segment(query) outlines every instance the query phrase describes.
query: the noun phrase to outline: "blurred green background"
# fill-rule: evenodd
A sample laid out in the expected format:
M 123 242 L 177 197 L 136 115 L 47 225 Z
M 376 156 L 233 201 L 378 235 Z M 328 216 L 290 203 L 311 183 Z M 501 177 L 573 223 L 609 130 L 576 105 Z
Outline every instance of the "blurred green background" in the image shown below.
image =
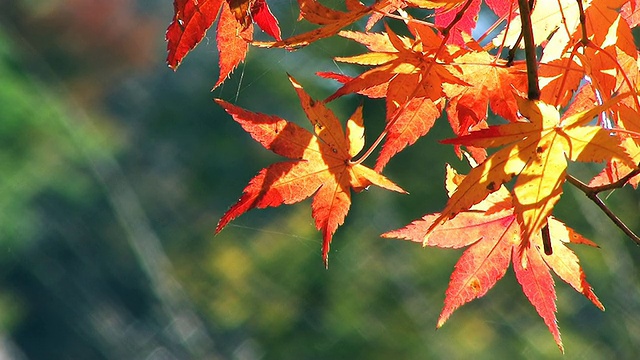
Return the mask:
M 215 222 L 236 201 L 249 178 L 279 158 L 261 147 L 210 100 L 216 96 L 252 110 L 278 115 L 306 126 L 306 121 L 285 72 L 291 73 L 316 99 L 328 96 L 337 86 L 312 74 L 319 70 L 356 74 L 359 70 L 334 63 L 330 58 L 363 51 L 348 41 L 325 40 L 297 52 L 251 49 L 247 60 L 219 90 L 209 92 L 217 77 L 217 53 L 213 31 L 175 73 L 165 66 L 164 32 L 174 11 L 170 0 L 0 0 L 0 359 L 305 359 L 558 358 L 562 357 L 544 323 L 524 297 L 511 270 L 487 296 L 459 309 L 442 329 L 434 330 L 449 276 L 461 251 L 425 249 L 416 244 L 379 238 L 380 234 L 442 207 L 446 196 L 442 186 L 445 160 L 464 171 L 464 165 L 435 140 L 452 135 L 444 120 L 426 137 L 394 158 L 384 173 L 412 193 L 408 197 L 373 188 L 356 196 L 347 220 L 334 237 L 328 270 L 324 270 L 320 255 L 321 235 L 313 228 L 309 200 L 297 205 L 248 212 L 214 237 Z M 607 309 L 604 314 L 558 279 L 558 317 L 567 353 L 564 358 L 631 358 L 640 353 L 640 251 L 587 200 L 570 187 L 554 214 L 602 246 L 600 250 L 576 246 L 589 280 Z M 640 232 L 638 193 L 624 188 L 611 194 L 606 201 L 633 229 Z M 298 14 L 293 0 L 275 0 L 273 6 L 287 36 L 307 26 L 291 22 Z M 364 100 L 369 144 L 380 131 L 384 106 L 378 101 Z M 347 97 L 330 105 L 345 120 L 362 99 Z M 585 180 L 595 169 L 575 167 L 572 172 Z

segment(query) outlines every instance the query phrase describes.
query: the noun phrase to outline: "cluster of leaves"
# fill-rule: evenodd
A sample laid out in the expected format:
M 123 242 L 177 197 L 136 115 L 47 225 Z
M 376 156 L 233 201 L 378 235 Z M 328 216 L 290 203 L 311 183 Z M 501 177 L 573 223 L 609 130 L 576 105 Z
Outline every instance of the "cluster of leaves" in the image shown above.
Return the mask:
M 450 199 L 441 213 L 431 214 L 385 236 L 410 240 L 428 246 L 451 248 L 467 247 L 452 275 L 438 327 L 460 306 L 485 294 L 503 276 L 511 262 L 522 290 L 544 320 L 562 351 L 562 344 L 556 320 L 556 297 L 551 270 L 600 308 L 604 309 L 590 287 L 574 253 L 564 244 L 573 243 L 596 245 L 551 216 L 566 181 L 578 187 L 634 240 L 640 241 L 602 202 L 597 193 L 629 183 L 636 187 L 640 152 L 640 101 L 638 97 L 638 53 L 631 30 L 640 23 L 640 0 L 487 0 L 483 2 L 498 18 L 483 35 L 472 38 L 483 0 L 379 0 L 368 6 L 356 0 L 345 0 L 345 10 L 332 9 L 315 0 L 298 0 L 301 19 L 319 26 L 313 30 L 282 40 L 279 27 L 265 0 L 174 0 L 175 16 L 167 31 L 169 67 L 175 68 L 200 41 L 218 17 L 217 38 L 220 75 L 214 87 L 219 86 L 246 57 L 249 45 L 293 50 L 330 36 L 339 36 L 363 44 L 368 51 L 361 55 L 334 58 L 339 61 L 368 67 L 357 77 L 321 71 L 318 76 L 337 80 L 342 86 L 324 100 L 313 100 L 295 80 L 289 77 L 315 133 L 279 117 L 250 112 L 222 100 L 216 100 L 260 145 L 293 161 L 276 163 L 262 170 L 250 181 L 239 201 L 221 218 L 216 231 L 249 209 L 295 203 L 313 196 L 312 215 L 323 234 L 322 256 L 326 266 L 331 238 L 344 221 L 351 204 L 351 189 L 357 192 L 373 184 L 400 193 L 405 191 L 379 173 L 397 153 L 429 132 L 435 122 L 444 112 L 456 137 L 441 142 L 453 145 L 457 156 L 468 159 L 473 169 L 464 177 L 448 167 L 446 186 Z M 386 100 L 386 126 L 376 141 L 357 159 L 365 144 L 361 106 L 347 121 L 346 134 L 339 120 L 325 104 L 341 96 L 353 93 Z M 606 163 L 604 170 L 587 185 L 567 173 L 568 161 Z M 275 40 L 268 42 L 253 41 L 253 22 Z M 361 164 L 377 147 L 382 146 L 373 170 Z M 396 34 L 387 24 L 406 27 L 407 36 Z M 500 124 L 488 124 L 489 110 L 503 120 Z M 363 31 L 341 30 L 354 24 Z M 381 20 L 384 31 L 371 31 Z M 523 48 L 526 61 L 515 59 Z M 488 148 L 498 148 L 489 156 Z M 422 13 L 422 20 L 411 16 Z

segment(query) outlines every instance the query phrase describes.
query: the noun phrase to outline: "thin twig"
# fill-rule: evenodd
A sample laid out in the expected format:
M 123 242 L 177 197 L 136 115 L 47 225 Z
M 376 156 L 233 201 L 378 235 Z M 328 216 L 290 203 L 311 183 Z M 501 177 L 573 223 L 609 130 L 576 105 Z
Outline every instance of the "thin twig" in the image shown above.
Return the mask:
M 514 62 L 516 53 L 521 42 L 523 38 L 523 32 L 521 31 L 518 38 L 515 43 L 513 47 L 509 50 L 508 55 L 507 62 L 507 66 L 511 66 Z
M 640 173 L 640 168 L 636 168 L 628 174 L 615 182 L 608 184 L 595 187 L 590 187 L 591 191 L 597 194 L 598 193 L 609 190 L 620 188 L 626 184 L 629 180 Z
M 599 192 L 621 187 L 632 177 L 640 173 L 640 169 L 636 169 L 626 176 L 612 184 L 596 187 L 590 187 L 581 181 L 571 175 L 567 175 L 567 181 L 580 190 L 599 207 L 614 224 L 620 229 L 633 241 L 640 246 L 640 237 L 633 232 L 617 215 L 612 212 L 609 208 L 598 196 Z

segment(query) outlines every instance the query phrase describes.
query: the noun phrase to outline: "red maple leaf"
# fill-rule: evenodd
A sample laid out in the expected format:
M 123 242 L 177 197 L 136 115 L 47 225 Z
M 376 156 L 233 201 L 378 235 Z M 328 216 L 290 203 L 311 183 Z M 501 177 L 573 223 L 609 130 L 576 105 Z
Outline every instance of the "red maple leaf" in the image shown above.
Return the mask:
M 277 117 L 250 112 L 219 99 L 215 99 L 252 137 L 266 148 L 277 154 L 293 159 L 294 161 L 276 163 L 262 170 L 249 183 L 238 202 L 225 213 L 218 224 L 216 233 L 223 229 L 227 223 L 250 209 L 296 203 L 313 195 L 312 213 L 316 226 L 323 234 L 322 256 L 326 266 L 328 259 L 329 245 L 336 230 L 344 221 L 351 203 L 351 190 L 360 191 L 373 184 L 390 190 L 405 193 L 401 188 L 383 176 L 363 165 L 351 162 L 352 158 L 360 152 L 364 145 L 364 129 L 362 121 L 362 110 L 360 106 L 348 121 L 346 136 L 338 119 L 322 102 L 313 100 L 294 79 L 290 78 L 308 118 L 314 127 L 315 135 L 293 123 Z
M 482 0 L 469 0 L 469 2 L 451 9 L 436 9 L 435 14 L 435 25 L 445 28 L 449 26 L 453 21 L 457 21 L 451 30 L 448 42 L 458 45 L 464 45 L 465 41 L 461 33 L 465 33 L 470 36 L 475 26 L 476 28 L 477 19 L 481 6 Z
M 216 39 L 219 52 L 219 62 L 220 74 L 214 88 L 220 85 L 246 57 L 248 45 L 253 39 L 253 21 L 268 34 L 277 40 L 281 40 L 280 31 L 277 20 L 271 12 L 265 0 L 174 0 L 174 18 L 167 30 L 166 36 L 168 53 L 167 62 L 170 67 L 175 70 L 186 55 L 200 43 L 220 12 L 220 17 L 217 28 Z
M 491 194 L 484 200 L 467 211 L 460 213 L 444 224 L 436 224 L 439 214 L 429 214 L 401 229 L 385 233 L 382 237 L 407 239 L 424 245 L 445 248 L 457 248 L 468 247 L 456 264 L 447 290 L 443 308 L 436 326 L 441 327 L 455 310 L 470 301 L 483 296 L 505 275 L 510 263 L 513 263 L 516 277 L 528 299 L 545 322 L 561 350 L 563 349 L 556 317 L 556 296 L 553 279 L 550 270 L 595 304 L 600 309 L 605 310 L 587 281 L 576 256 L 565 244 L 576 243 L 597 246 L 552 217 L 548 217 L 549 231 L 554 253 L 548 255 L 543 251 L 542 238 L 539 232 L 528 241 L 522 238 L 522 230 L 519 225 L 515 214 L 511 194 L 502 186 L 498 191 Z M 451 168 L 447 166 L 447 189 L 453 194 L 464 177 L 456 174 Z
M 207 31 L 215 21 L 224 0 L 203 0 L 199 1 L 189 0 L 174 0 L 174 17 L 166 32 L 167 47 L 168 51 L 167 62 L 170 68 L 176 69 L 182 60 L 204 37 Z

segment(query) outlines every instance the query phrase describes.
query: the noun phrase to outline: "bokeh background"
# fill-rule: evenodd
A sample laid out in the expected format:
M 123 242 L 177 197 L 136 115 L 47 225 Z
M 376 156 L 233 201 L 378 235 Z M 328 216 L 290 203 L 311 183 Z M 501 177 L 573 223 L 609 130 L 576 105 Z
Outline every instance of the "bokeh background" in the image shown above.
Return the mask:
M 275 209 L 255 210 L 237 219 L 215 237 L 215 222 L 236 201 L 248 180 L 278 157 L 260 147 L 211 101 L 215 96 L 256 111 L 274 114 L 307 126 L 296 97 L 285 76 L 288 71 L 316 98 L 328 97 L 337 85 L 313 76 L 314 71 L 333 71 L 357 74 L 359 69 L 333 63 L 331 57 L 362 52 L 362 48 L 346 41 L 325 40 L 297 52 L 251 49 L 247 60 L 221 88 L 209 92 L 217 77 L 217 51 L 213 31 L 175 73 L 165 66 L 164 32 L 174 11 L 170 0 L 0 0 L 0 359 L 305 359 L 558 358 L 562 357 L 543 322 L 521 292 L 511 270 L 487 296 L 459 309 L 442 329 L 434 330 L 449 276 L 461 251 L 425 249 L 416 244 L 382 238 L 378 235 L 443 207 L 444 160 L 464 171 L 465 165 L 453 156 L 451 149 L 434 141 L 452 135 L 444 120 L 420 142 L 394 157 L 384 173 L 412 193 L 408 197 L 373 188 L 356 196 L 346 223 L 335 235 L 327 271 L 320 259 L 321 237 L 311 221 L 309 201 Z M 581 195 L 569 187 L 554 214 L 602 246 L 598 249 L 576 246 L 588 278 L 607 309 L 604 314 L 558 279 L 558 318 L 566 350 L 565 358 L 631 358 L 640 353 L 640 250 Z M 381 130 L 384 104 L 351 96 L 330 105 L 343 120 L 364 100 L 369 144 Z M 609 194 L 607 202 L 635 231 L 640 231 L 638 192 L 626 188 Z M 306 29 L 306 24 L 293 22 L 298 12 L 293 0 L 269 1 L 282 24 L 284 36 Z M 574 166 L 571 171 L 585 180 L 598 169 Z

